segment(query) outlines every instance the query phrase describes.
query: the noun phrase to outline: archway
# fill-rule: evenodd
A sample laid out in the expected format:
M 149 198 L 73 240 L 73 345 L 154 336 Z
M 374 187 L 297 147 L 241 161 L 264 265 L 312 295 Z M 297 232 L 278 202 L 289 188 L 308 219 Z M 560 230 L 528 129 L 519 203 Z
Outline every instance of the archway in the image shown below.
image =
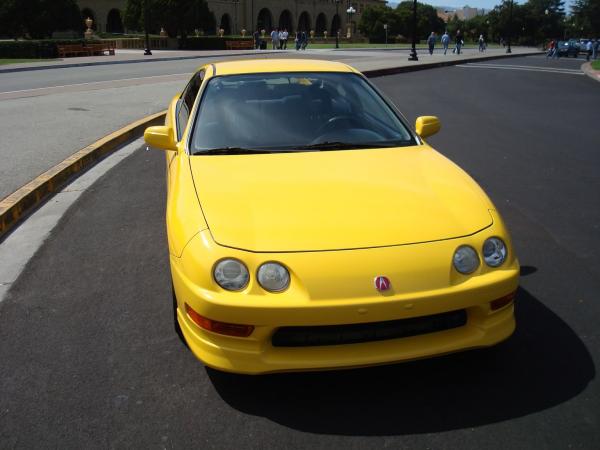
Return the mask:
M 320 13 L 317 17 L 316 21 L 315 30 L 317 35 L 322 35 L 324 31 L 328 30 L 327 29 L 327 22 L 326 17 L 324 13 Z
M 268 34 L 272 29 L 272 15 L 268 8 L 264 8 L 259 11 L 257 22 L 257 26 L 259 30 L 265 29 Z
M 331 29 L 331 35 L 334 36 L 335 36 L 337 32 L 341 30 L 341 25 L 340 16 L 336 14 L 333 18 L 332 20 Z
M 231 35 L 231 21 L 230 16 L 226 13 L 221 17 L 220 26 L 224 31 L 225 36 L 226 35 Z
M 293 26 L 292 15 L 290 11 L 288 10 L 284 10 L 281 14 L 279 20 L 279 28 L 282 29 L 287 29 L 288 32 L 293 32 Z
M 107 18 L 106 27 L 106 32 L 113 33 L 118 33 L 122 34 L 124 31 L 123 24 L 121 16 L 121 12 L 117 9 L 111 9 L 108 14 Z
M 97 23 L 94 12 L 89 8 L 83 8 L 81 11 L 81 16 L 83 20 L 82 25 L 84 32 L 87 28 L 86 24 L 85 26 L 85 21 L 87 18 L 91 18 L 93 20 L 92 29 L 95 30 L 97 29 Z
M 302 31 L 309 32 L 311 29 L 311 23 L 310 16 L 308 12 L 304 11 L 300 16 L 298 22 L 298 31 Z

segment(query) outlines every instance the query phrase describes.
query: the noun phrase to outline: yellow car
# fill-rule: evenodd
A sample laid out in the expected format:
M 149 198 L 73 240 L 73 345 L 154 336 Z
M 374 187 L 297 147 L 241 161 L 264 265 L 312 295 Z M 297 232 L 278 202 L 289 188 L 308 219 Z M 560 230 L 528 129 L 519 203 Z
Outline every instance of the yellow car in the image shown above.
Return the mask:
M 357 71 L 342 63 L 294 59 L 219 62 L 202 67 L 169 106 L 165 125 L 147 128 L 144 137 L 149 146 L 167 150 L 167 225 L 176 330 L 203 364 L 220 370 L 245 374 L 358 367 L 405 361 L 496 344 L 510 336 L 515 326 L 513 302 L 518 283 L 519 267 L 508 233 L 493 203 L 467 174 L 422 140 L 438 131 L 441 125 L 435 116 L 418 117 L 414 131 L 395 107 Z

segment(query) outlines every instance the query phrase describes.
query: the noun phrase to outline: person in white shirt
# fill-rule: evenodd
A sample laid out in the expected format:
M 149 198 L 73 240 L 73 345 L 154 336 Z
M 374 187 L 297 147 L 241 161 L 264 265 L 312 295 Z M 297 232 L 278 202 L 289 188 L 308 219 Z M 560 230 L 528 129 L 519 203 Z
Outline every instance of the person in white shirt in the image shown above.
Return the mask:
M 284 49 L 285 51 L 287 48 L 287 43 L 289 35 L 287 29 L 284 29 L 282 33 L 281 34 L 281 41 L 280 48 Z
M 279 33 L 277 29 L 273 29 L 272 33 L 271 31 L 272 46 L 273 50 L 278 49 L 279 45 Z

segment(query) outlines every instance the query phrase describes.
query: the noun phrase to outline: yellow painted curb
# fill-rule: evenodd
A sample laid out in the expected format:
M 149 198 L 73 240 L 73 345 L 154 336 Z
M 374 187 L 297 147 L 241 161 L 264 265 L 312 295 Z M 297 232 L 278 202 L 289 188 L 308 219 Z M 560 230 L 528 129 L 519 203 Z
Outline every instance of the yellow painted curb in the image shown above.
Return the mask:
M 108 135 L 88 146 L 78 151 L 5 198 L 0 203 L 0 239 L 20 220 L 43 202 L 51 195 L 61 189 L 65 184 L 91 167 L 101 159 L 125 144 L 143 135 L 146 127 L 164 123 L 165 111 L 146 117 L 128 125 L 123 128 Z

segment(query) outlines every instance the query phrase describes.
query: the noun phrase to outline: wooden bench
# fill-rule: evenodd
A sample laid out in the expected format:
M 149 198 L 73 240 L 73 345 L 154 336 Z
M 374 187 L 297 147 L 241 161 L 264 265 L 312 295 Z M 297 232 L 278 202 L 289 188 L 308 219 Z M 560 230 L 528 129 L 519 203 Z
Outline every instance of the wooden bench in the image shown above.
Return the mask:
M 226 41 L 226 49 L 229 50 L 253 49 L 254 49 L 254 41 L 249 39 L 246 40 L 230 40 Z
M 57 45 L 59 58 L 63 58 L 71 56 L 85 56 L 104 55 L 106 54 L 111 55 L 115 55 L 115 49 L 113 43 L 103 43 L 99 44 L 89 44 L 85 45 L 79 44 Z
M 67 45 L 57 45 L 58 53 L 60 58 L 64 58 L 70 56 L 85 56 L 89 55 L 89 50 L 81 44 L 71 44 Z

